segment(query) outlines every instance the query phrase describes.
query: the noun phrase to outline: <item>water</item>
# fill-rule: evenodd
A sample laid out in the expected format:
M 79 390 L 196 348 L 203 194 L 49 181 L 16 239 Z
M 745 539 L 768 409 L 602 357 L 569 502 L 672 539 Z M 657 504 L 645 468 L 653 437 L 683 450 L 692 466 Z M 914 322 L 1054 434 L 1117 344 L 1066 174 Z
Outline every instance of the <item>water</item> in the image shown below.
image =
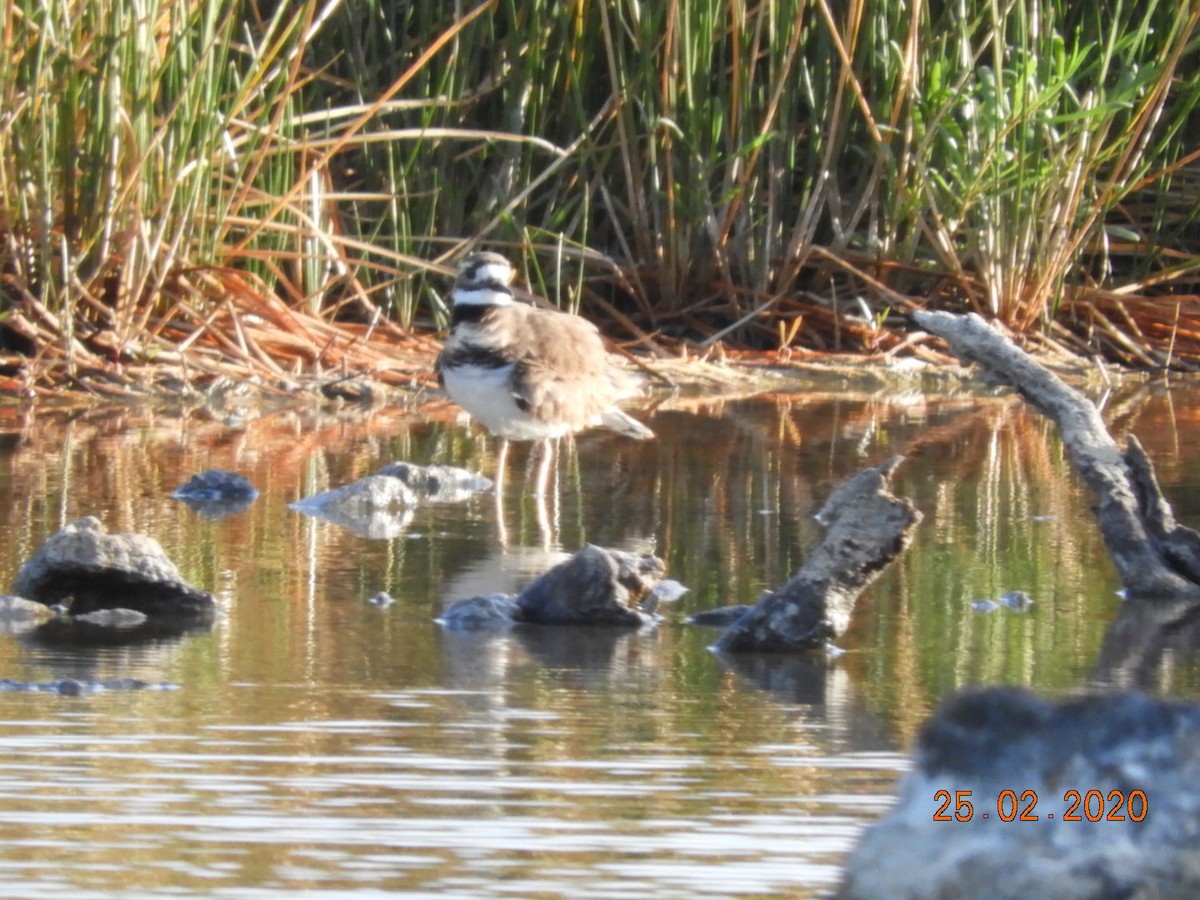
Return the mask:
M 50 532 L 81 515 L 98 515 L 110 529 L 156 536 L 192 583 L 215 592 L 223 616 L 211 631 L 153 644 L 74 647 L 25 634 L 0 637 L 0 677 L 34 681 L 131 677 L 177 685 L 175 690 L 84 695 L 0 693 L 0 879 L 5 897 L 394 897 L 820 896 L 837 884 L 840 863 L 862 827 L 886 811 L 919 723 L 946 693 L 970 683 L 1022 683 L 1055 695 L 1087 685 L 1119 601 L 1115 576 L 1054 429 L 1016 401 L 855 396 L 839 390 L 721 402 L 674 401 L 650 420 L 660 439 L 643 444 L 595 433 L 564 449 L 546 517 L 528 495 L 527 452 L 513 451 L 501 526 L 492 497 L 417 509 L 388 539 L 371 540 L 287 509 L 296 498 L 351 481 L 394 459 L 490 468 L 490 444 L 441 412 L 280 410 L 228 424 L 218 416 L 105 410 L 73 415 L 0 409 L 1 583 Z M 718 659 L 707 649 L 715 633 L 681 623 L 688 612 L 752 599 L 787 579 L 821 535 L 811 516 L 837 481 L 898 452 L 908 456 L 893 485 L 926 513 L 913 547 L 860 601 L 840 659 Z M 484 591 L 513 590 L 584 541 L 660 554 L 688 591 L 657 630 L 635 634 L 540 628 L 504 636 L 444 634 L 433 621 L 447 602 Z M 1200 515 L 1186 448 L 1200 436 L 1200 396 L 1146 389 L 1109 400 L 1113 430 L 1140 435 L 1185 523 Z M 244 514 L 212 522 L 167 496 L 192 474 L 213 467 L 242 471 L 263 494 Z M 1156 691 L 1192 697 L 1200 693 L 1200 670 L 1182 659 L 1162 672 Z M 1036 601 L 1029 613 L 975 611 L 971 601 L 1025 589 Z M 367 600 L 384 589 L 398 601 L 382 609 Z

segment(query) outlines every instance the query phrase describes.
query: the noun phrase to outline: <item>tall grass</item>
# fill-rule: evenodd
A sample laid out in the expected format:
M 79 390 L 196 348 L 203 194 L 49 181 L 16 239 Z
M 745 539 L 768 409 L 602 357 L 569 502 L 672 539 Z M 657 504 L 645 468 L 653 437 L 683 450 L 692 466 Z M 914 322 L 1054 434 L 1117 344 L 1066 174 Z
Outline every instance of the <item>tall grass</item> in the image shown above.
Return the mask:
M 248 198 L 281 185 L 280 173 L 257 166 L 259 147 L 274 139 L 262 129 L 292 99 L 284 79 L 266 73 L 268 66 L 281 64 L 301 25 L 282 16 L 257 25 L 258 50 L 248 51 L 245 25 L 235 11 L 216 4 L 155 3 L 94 3 L 53 0 L 6 4 L 0 65 L 0 99 L 6 112 L 0 132 L 0 200 L 3 204 L 4 271 L 9 313 L 19 308 L 32 319 L 68 323 L 59 333 L 72 345 L 95 326 L 122 345 L 146 326 L 148 316 L 165 301 L 163 292 L 190 260 L 214 265 L 222 261 Z
M 1200 94 L 1200 5 L 1112 1 L 1081 6 L 1052 0 L 916 0 L 912 3 L 714 0 L 531 2 L 493 0 L 478 5 L 328 0 L 276 5 L 240 0 L 10 0 L 0 27 L 0 231 L 8 337 L 56 335 L 70 352 L 136 355 L 147 335 L 188 334 L 247 290 L 313 316 L 390 317 L 403 326 L 444 320 L 444 267 L 465 245 L 484 242 L 520 257 L 531 285 L 561 304 L 585 303 L 627 330 L 714 339 L 729 334 L 760 347 L 779 342 L 785 317 L 801 342 L 830 346 L 827 323 L 864 311 L 881 323 L 889 307 L 929 298 L 978 310 L 1023 330 L 1045 324 L 1082 292 L 1184 294 L 1200 285 L 1200 120 L 1191 113 Z

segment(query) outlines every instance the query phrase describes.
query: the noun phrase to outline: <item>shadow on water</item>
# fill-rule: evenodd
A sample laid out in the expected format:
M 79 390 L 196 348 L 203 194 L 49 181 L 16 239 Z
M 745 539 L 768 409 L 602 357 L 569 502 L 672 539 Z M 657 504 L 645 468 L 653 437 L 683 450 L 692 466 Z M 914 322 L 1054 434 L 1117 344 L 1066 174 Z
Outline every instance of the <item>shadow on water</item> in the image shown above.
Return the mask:
M 95 645 L 60 627 L 0 639 L 0 678 L 25 680 L 134 678 L 180 685 L 173 693 L 110 693 L 81 697 L 5 694 L 0 727 L 0 876 L 14 896 L 110 897 L 400 893 L 476 897 L 500 885 L 512 895 L 811 896 L 829 888 L 857 832 L 885 809 L 914 730 L 941 697 L 968 684 L 1011 683 L 1059 694 L 1088 684 L 1115 654 L 1121 677 L 1182 696 L 1200 695 L 1200 673 L 1188 646 L 1141 670 L 1120 635 L 1118 587 L 1081 491 L 1052 428 L 1013 399 L 854 396 L 834 388 L 732 401 L 673 400 L 650 419 L 659 439 L 642 444 L 599 433 L 563 443 L 553 481 L 550 541 L 526 486 L 527 450 L 512 452 L 501 533 L 492 496 L 416 507 L 376 539 L 289 510 L 291 502 L 367 475 L 391 460 L 459 465 L 493 475 L 491 442 L 467 427 L 389 409 L 277 410 L 232 426 L 207 416 L 121 411 L 65 416 L 0 409 L 1 579 L 9 580 L 42 540 L 72 519 L 96 514 L 110 530 L 153 535 L 191 583 L 214 593 L 222 614 L 213 628 L 180 636 L 103 634 Z M 789 578 L 821 536 L 811 516 L 839 480 L 898 453 L 908 456 L 893 485 L 926 515 L 912 547 L 861 599 L 838 659 L 714 656 L 714 631 L 682 624 L 688 613 L 753 599 Z M 515 591 L 583 542 L 658 554 L 688 590 L 657 629 L 629 631 L 518 627 L 499 634 L 445 634 L 432 621 L 450 601 L 478 594 Z M 1184 522 L 1200 519 L 1188 449 L 1200 436 L 1200 394 L 1143 389 L 1108 401 L 1113 430 L 1139 434 Z M 192 475 L 213 467 L 243 473 L 261 494 L 246 510 L 215 521 L 168 497 Z M 1023 590 L 1035 601 L 1026 612 L 975 604 Z M 384 590 L 397 602 L 381 607 L 367 601 Z

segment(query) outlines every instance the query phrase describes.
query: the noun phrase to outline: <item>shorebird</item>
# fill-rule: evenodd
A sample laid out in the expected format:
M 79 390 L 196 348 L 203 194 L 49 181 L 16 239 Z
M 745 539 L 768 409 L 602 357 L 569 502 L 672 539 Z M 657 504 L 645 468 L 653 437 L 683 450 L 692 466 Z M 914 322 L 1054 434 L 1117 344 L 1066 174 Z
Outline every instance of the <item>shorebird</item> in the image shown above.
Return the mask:
M 515 272 L 505 256 L 492 252 L 475 252 L 462 261 L 451 294 L 453 307 L 451 332 L 436 362 L 437 378 L 449 396 L 499 440 L 496 493 L 501 492 L 509 441 L 539 441 L 543 447 L 535 491 L 539 498 L 545 495 L 554 439 L 598 425 L 639 440 L 653 438 L 653 431 L 615 406 L 638 392 L 635 379 L 611 365 L 597 326 L 579 316 L 517 302 L 510 286 Z

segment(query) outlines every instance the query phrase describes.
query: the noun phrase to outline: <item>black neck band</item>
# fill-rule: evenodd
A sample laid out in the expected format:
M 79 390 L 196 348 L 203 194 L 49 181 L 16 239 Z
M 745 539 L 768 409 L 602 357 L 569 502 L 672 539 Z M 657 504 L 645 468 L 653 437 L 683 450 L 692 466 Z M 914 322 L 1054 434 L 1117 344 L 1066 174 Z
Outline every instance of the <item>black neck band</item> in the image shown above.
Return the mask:
M 479 304 L 462 304 L 453 306 L 451 324 L 456 325 L 463 323 L 477 323 L 482 320 L 485 315 L 494 310 L 496 306 Z

